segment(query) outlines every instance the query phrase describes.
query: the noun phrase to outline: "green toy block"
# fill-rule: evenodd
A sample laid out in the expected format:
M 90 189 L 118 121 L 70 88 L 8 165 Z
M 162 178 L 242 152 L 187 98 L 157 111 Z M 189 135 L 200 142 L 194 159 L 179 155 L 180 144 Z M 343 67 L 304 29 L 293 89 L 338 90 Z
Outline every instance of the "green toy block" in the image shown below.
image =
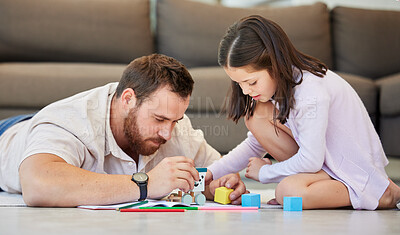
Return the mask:
M 215 190 L 215 192 L 214 201 L 218 203 L 224 204 L 228 204 L 232 202 L 231 201 L 229 197 L 230 193 L 231 193 L 235 190 L 231 189 L 229 189 L 225 187 L 220 187 Z

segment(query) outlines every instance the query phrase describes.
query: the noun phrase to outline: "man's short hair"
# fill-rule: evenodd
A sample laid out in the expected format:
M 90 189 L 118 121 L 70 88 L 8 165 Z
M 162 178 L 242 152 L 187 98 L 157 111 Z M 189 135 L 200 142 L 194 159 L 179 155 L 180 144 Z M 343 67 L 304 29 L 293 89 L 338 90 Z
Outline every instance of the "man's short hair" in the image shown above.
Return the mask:
M 117 99 L 121 96 L 124 90 L 131 87 L 135 92 L 138 107 L 141 103 L 151 95 L 157 90 L 166 86 L 173 92 L 184 98 L 188 97 L 192 92 L 194 82 L 190 74 L 184 65 L 175 59 L 161 54 L 153 54 L 148 56 L 144 56 L 136 59 L 131 62 L 124 71 L 116 91 Z

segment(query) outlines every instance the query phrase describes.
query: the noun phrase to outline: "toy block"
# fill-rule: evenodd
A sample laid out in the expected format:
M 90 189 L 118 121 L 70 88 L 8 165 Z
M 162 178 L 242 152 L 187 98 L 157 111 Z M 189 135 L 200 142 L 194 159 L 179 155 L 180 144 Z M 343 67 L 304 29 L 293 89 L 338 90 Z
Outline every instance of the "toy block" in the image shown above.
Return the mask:
M 302 197 L 284 197 L 283 208 L 284 211 L 302 211 Z
M 256 207 L 260 208 L 261 200 L 260 194 L 248 193 L 250 194 L 244 194 L 241 196 L 242 206 L 243 207 Z
M 235 190 L 231 189 L 229 189 L 225 187 L 220 187 L 215 190 L 215 192 L 214 201 L 218 203 L 224 204 L 228 204 L 232 202 L 231 201 L 229 197 L 230 193 L 231 193 Z

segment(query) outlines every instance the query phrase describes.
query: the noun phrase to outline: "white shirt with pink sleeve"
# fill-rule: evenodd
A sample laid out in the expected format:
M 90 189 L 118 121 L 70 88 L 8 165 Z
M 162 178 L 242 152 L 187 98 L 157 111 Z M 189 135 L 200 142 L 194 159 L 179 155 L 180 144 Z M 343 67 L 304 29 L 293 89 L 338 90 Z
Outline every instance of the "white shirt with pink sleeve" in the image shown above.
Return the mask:
M 384 169 L 388 162 L 378 135 L 361 100 L 353 88 L 342 78 L 333 72 L 329 70 L 323 78 L 316 76 L 308 72 L 304 72 L 302 83 L 295 87 L 295 106 L 291 111 L 286 124 L 290 129 L 299 147 L 298 152 L 286 161 L 264 166 L 260 169 L 259 178 L 261 183 L 274 183 L 279 182 L 287 176 L 300 173 L 314 173 L 322 169 L 335 179 L 344 183 L 348 188 L 352 205 L 356 209 L 376 209 L 380 198 L 389 184 L 388 177 Z M 240 171 L 246 167 L 250 157 L 262 157 L 266 152 L 250 132 L 243 142 L 217 162 L 207 168 L 213 173 L 214 178 L 218 178 L 226 174 Z

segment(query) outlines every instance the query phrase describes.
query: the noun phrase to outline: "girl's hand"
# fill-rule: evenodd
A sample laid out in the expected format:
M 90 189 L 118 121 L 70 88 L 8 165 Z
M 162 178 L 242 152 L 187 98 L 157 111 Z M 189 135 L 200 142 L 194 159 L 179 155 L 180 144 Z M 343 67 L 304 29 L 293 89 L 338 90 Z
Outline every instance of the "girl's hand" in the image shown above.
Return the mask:
M 255 157 L 253 157 L 249 159 L 249 162 L 246 171 L 245 177 L 258 181 L 259 181 L 259 172 L 261 167 L 267 164 L 270 165 L 272 164 L 271 160 L 267 158 L 263 158 L 263 159 Z
M 223 186 L 227 188 L 234 189 L 234 190 L 230 195 L 229 197 L 231 201 L 231 204 L 236 205 L 240 205 L 241 203 L 241 195 L 247 193 L 249 193 L 246 189 L 245 185 L 241 179 L 240 178 L 239 174 L 230 174 L 223 176 L 220 178 L 212 181 L 209 186 L 210 193 L 212 194 L 212 198 L 213 198 L 215 193 L 215 189 L 219 187 L 223 187 Z

